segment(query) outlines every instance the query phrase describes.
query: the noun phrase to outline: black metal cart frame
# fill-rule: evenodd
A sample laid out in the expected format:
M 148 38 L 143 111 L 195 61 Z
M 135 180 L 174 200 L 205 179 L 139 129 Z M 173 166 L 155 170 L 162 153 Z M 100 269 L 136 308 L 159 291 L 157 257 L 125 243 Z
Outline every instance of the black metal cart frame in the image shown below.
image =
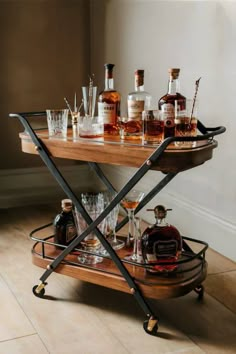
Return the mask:
M 40 284 L 34 287 L 34 295 L 42 297 L 45 291 L 46 281 L 50 275 L 66 257 L 70 253 L 74 250 L 87 235 L 93 231 L 115 264 L 130 287 L 130 291 L 134 296 L 138 303 L 145 313 L 148 319 L 144 324 L 145 330 L 150 334 L 156 334 L 158 319 L 145 300 L 140 290 L 121 260 L 103 235 L 97 227 L 112 210 L 125 196 L 142 178 L 150 169 L 154 163 L 158 163 L 158 160 L 167 147 L 172 143 L 176 141 L 194 141 L 212 139 L 217 135 L 222 134 L 226 129 L 221 126 L 214 128 L 206 128 L 199 120 L 198 125 L 198 129 L 202 134 L 195 137 L 170 137 L 165 139 L 150 155 L 142 165 L 133 175 L 120 191 L 118 191 L 115 197 L 99 216 L 96 220 L 92 220 L 80 201 L 74 193 L 50 156 L 46 147 L 37 135 L 28 120 L 31 117 L 35 117 L 46 116 L 46 111 L 40 112 L 12 113 L 9 116 L 13 118 L 18 118 L 31 138 L 41 158 L 57 182 L 80 213 L 88 225 L 87 229 L 81 234 L 76 237 L 52 262 L 47 268 L 40 279 Z M 169 183 L 178 173 L 168 172 L 162 179 L 144 198 L 136 209 L 135 214 L 139 211 Z M 98 164 L 93 162 L 88 162 L 97 175 L 110 191 L 115 191 L 113 186 L 103 173 Z M 123 227 L 128 221 L 128 217 L 124 217 L 122 221 L 116 227 L 117 231 Z M 184 240 L 183 250 L 193 252 Z

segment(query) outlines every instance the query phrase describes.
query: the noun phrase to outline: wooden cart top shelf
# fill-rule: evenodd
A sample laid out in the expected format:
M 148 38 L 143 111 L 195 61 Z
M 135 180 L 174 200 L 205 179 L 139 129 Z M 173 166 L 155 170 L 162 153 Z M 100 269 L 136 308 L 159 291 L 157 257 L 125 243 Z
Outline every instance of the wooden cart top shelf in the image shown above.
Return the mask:
M 48 138 L 47 130 L 35 130 L 36 134 L 47 150 L 50 156 L 60 158 L 109 164 L 126 166 L 139 168 L 150 156 L 158 146 L 143 146 L 140 141 L 134 142 L 130 142 L 121 143 L 119 137 L 114 137 L 95 139 L 86 139 L 80 138 L 73 142 L 71 129 L 68 129 L 68 137 L 66 141 Z M 193 148 L 180 148 L 171 143 L 161 155 L 156 163 L 150 169 L 161 171 L 165 173 L 172 172 L 174 173 L 183 171 L 197 166 L 212 158 L 213 153 L 213 149 L 217 147 L 217 142 L 213 139 L 209 140 L 202 140 L 196 141 Z M 28 133 L 24 132 L 20 134 L 21 143 L 23 152 L 33 154 L 38 154 L 37 149 Z

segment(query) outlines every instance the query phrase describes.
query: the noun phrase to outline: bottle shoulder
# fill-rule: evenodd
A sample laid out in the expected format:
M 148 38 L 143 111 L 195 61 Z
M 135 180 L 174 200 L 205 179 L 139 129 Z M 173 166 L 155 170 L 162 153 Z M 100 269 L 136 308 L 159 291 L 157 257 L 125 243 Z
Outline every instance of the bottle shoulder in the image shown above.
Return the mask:
M 186 97 L 181 94 L 177 92 L 175 94 L 171 94 L 167 93 L 160 98 L 159 100 L 159 104 L 171 103 L 173 104 L 175 100 L 186 100 Z
M 69 221 L 73 221 L 73 215 L 71 211 L 70 212 L 66 212 L 62 211 L 61 213 L 57 214 L 55 218 L 54 219 L 54 223 L 53 221 L 54 226 L 58 226 L 65 225 Z
M 179 232 L 175 226 L 169 224 L 161 225 L 155 224 L 146 228 L 146 229 L 143 234 L 143 237 L 148 238 L 156 238 L 163 237 L 166 239 L 176 238 L 180 238 L 181 236 Z
M 112 103 L 117 102 L 121 100 L 121 96 L 119 92 L 115 90 L 103 90 L 105 91 L 100 92 L 98 98 L 98 102 L 103 102 Z
M 138 100 L 139 98 L 141 99 L 147 97 L 151 97 L 151 94 L 149 92 L 145 91 L 133 91 L 129 93 L 128 94 L 128 99 L 134 99 Z

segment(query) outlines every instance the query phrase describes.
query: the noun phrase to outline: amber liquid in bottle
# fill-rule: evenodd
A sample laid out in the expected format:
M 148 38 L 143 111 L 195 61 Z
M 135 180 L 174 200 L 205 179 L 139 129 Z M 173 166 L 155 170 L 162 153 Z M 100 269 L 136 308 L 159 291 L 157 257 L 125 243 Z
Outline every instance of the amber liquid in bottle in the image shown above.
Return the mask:
M 119 129 L 118 122 L 120 115 L 120 106 L 121 96 L 114 88 L 113 70 L 114 64 L 105 64 L 105 89 L 99 94 L 98 101 L 98 116 L 103 117 L 104 123 L 104 135 L 119 135 Z
M 179 232 L 173 225 L 169 225 L 165 220 L 166 210 L 162 205 L 157 205 L 154 210 L 156 216 L 157 222 L 153 225 L 147 228 L 142 235 L 141 244 L 142 251 L 143 257 L 145 263 L 152 266 L 147 268 L 147 271 L 151 273 L 156 273 L 171 272 L 177 269 L 178 265 L 175 263 L 178 259 L 181 253 L 182 249 L 182 238 Z
M 174 123 L 175 115 L 175 102 L 177 99 L 178 103 L 178 109 L 180 110 L 184 110 L 186 105 L 186 99 L 183 95 L 178 92 L 179 90 L 179 80 L 178 80 L 180 69 L 169 69 L 169 76 L 168 93 L 161 97 L 158 104 L 161 111 L 163 115 L 164 123 L 164 138 L 171 137 L 175 136 L 175 121 Z

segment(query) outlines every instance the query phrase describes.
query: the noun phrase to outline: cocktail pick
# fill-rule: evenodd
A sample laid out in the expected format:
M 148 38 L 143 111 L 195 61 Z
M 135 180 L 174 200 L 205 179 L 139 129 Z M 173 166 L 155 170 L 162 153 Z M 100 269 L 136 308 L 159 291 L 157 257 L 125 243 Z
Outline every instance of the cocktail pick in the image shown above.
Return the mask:
M 191 122 L 193 114 L 196 101 L 197 94 L 198 90 L 201 77 L 195 82 L 195 92 L 193 100 L 193 104 L 190 117 L 190 123 L 189 123 L 191 126 Z
M 73 116 L 73 112 L 69 103 L 66 97 L 64 97 L 64 100 L 70 112 L 71 116 Z
M 77 112 L 77 100 L 76 93 L 75 91 L 74 102 L 74 112 Z
M 93 87 L 94 75 L 93 73 L 91 77 L 89 77 L 89 116 L 92 117 L 92 107 L 93 91 Z
M 84 103 L 84 100 L 82 99 L 81 103 L 78 109 L 78 111 L 79 113 Z

